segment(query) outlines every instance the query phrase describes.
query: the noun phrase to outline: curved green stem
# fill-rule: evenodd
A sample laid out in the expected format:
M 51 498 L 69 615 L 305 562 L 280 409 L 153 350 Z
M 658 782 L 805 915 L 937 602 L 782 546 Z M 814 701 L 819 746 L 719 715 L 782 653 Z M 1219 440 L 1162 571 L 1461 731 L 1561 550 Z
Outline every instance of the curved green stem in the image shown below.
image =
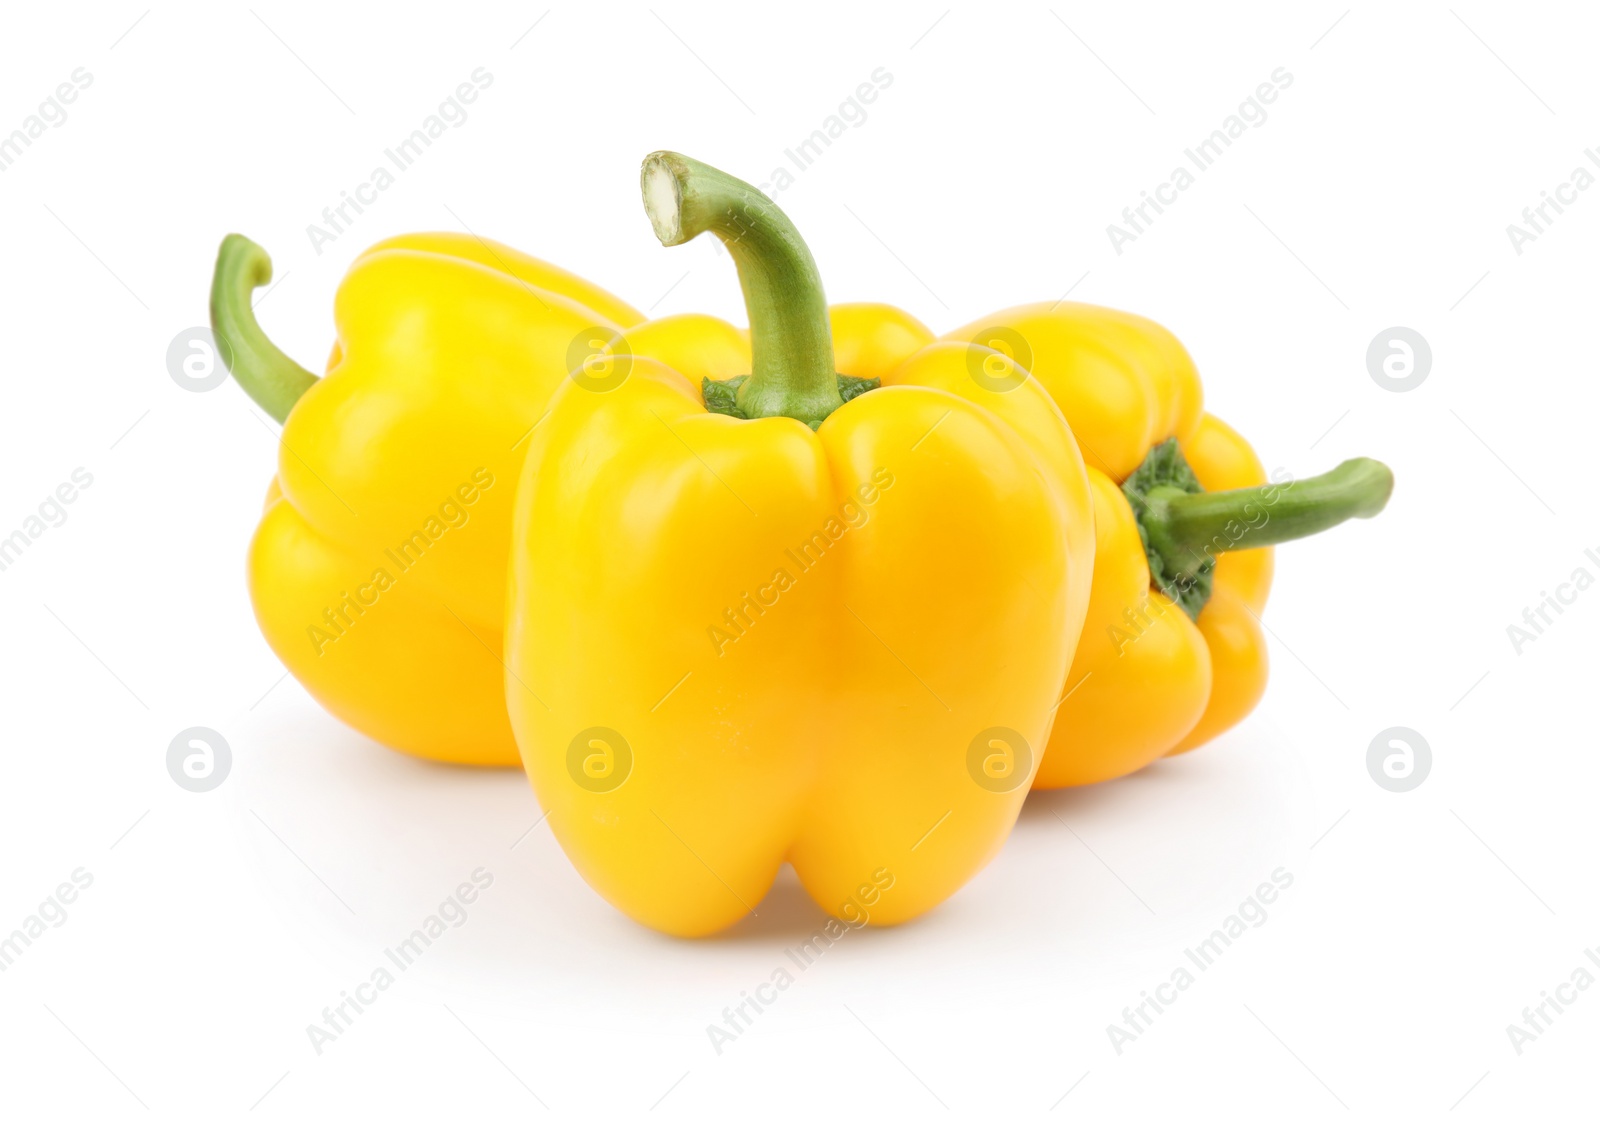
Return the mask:
M 1195 618 L 1209 597 L 1216 556 L 1224 552 L 1265 547 L 1317 534 L 1351 518 L 1372 518 L 1386 506 L 1395 482 L 1389 467 L 1369 458 L 1352 459 L 1325 473 L 1308 479 L 1209 493 L 1204 492 L 1172 439 L 1155 448 L 1122 488 L 1133 506 L 1150 563 L 1153 583 Z
M 1163 501 L 1161 518 L 1165 538 L 1179 549 L 1223 551 L 1264 547 L 1314 535 L 1352 518 L 1370 518 L 1383 509 L 1393 488 L 1393 474 L 1383 463 L 1367 458 L 1350 459 L 1324 474 L 1291 483 L 1200 494 L 1183 494 Z M 1229 527 L 1244 526 L 1244 536 L 1235 541 L 1228 538 Z
M 748 312 L 752 343 L 752 374 L 737 389 L 738 410 L 748 418 L 790 416 L 814 428 L 843 403 L 834 368 L 831 334 L 823 289 L 814 259 L 792 223 L 772 201 L 746 182 L 677 153 L 662 151 L 646 156 L 640 173 L 645 208 L 658 238 L 666 246 L 679 245 L 709 230 L 722 240 L 736 264 Z
M 254 289 L 271 281 L 272 270 L 269 255 L 258 245 L 238 233 L 226 236 L 218 251 L 210 299 L 211 324 L 223 360 L 237 382 L 263 410 L 283 424 L 297 400 L 319 379 L 280 351 L 259 327 L 250 301 Z

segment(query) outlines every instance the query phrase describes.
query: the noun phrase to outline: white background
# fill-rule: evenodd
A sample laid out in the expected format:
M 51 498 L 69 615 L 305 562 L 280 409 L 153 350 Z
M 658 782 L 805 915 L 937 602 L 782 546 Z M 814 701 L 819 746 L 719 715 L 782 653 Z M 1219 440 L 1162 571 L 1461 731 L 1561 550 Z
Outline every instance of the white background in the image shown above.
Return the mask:
M 1591 17 L 1574 6 L 1089 6 L 804 5 L 627 9 L 262 3 L 258 6 L 11 5 L 0 27 L 0 131 L 10 131 L 79 66 L 94 84 L 0 179 L 1 531 L 9 534 L 78 466 L 95 482 L 0 580 L 5 740 L 0 798 L 0 934 L 12 929 L 79 866 L 94 883 L 0 978 L 0 1112 L 7 1116 L 488 1116 L 537 1113 L 943 1114 L 1163 1115 L 1200 1108 L 1233 1116 L 1479 1116 L 1593 1107 L 1600 992 L 1587 991 L 1519 1057 L 1505 1030 L 1600 947 L 1593 655 L 1600 591 L 1590 591 L 1518 654 L 1505 629 L 1600 547 L 1593 502 L 1597 189 L 1516 254 L 1505 230 L 1600 145 Z M 1267 465 L 1309 475 L 1359 453 L 1391 463 L 1399 484 L 1384 515 L 1281 550 L 1271 611 L 1273 683 L 1257 713 L 1205 750 L 1102 788 L 1032 796 L 1004 853 L 960 894 L 913 926 L 852 933 L 719 1056 L 705 1031 L 823 921 L 790 879 L 727 937 L 690 944 L 651 934 L 612 911 L 571 870 L 520 774 L 453 771 L 395 755 L 336 723 L 284 673 L 253 625 L 242 561 L 275 460 L 276 431 L 234 385 L 188 393 L 167 374 L 168 341 L 202 323 L 215 245 L 235 229 L 266 246 L 281 278 L 259 313 L 284 349 L 320 369 L 339 277 L 364 245 L 402 230 L 470 228 L 581 272 L 655 315 L 699 309 L 743 320 L 734 270 L 707 240 L 669 252 L 652 238 L 636 190 L 639 158 L 672 147 L 759 182 L 879 66 L 894 78 L 868 114 L 778 198 L 811 243 L 833 300 L 885 299 L 944 331 L 993 308 L 1063 295 L 1139 311 L 1172 327 L 1198 360 L 1211 408 L 1251 438 Z M 479 66 L 494 85 L 352 229 L 317 255 L 304 231 Z M 495 881 L 454 928 L 319 1057 L 305 1031 L 478 866 Z M 1120 256 L 1105 231 L 1279 66 L 1294 77 L 1269 114 Z M 1136 1042 L 1116 1053 L 1106 1031 L 1279 866 L 1294 886 Z M 180 790 L 164 765 L 169 739 L 192 724 L 216 728 L 233 747 L 233 772 L 210 794 Z M 1388 793 L 1367 774 L 1368 742 L 1394 724 L 1416 729 L 1433 748 L 1432 773 L 1412 793 Z M 1434 356 L 1425 384 L 1394 394 L 1368 376 L 1367 344 L 1396 323 L 1422 332 Z

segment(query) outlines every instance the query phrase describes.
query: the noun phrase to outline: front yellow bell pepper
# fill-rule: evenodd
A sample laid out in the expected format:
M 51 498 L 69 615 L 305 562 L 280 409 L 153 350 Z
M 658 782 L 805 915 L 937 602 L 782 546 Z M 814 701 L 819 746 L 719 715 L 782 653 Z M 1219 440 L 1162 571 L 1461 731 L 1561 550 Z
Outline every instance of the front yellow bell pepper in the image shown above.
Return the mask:
M 809 895 L 841 924 L 895 923 L 919 916 L 955 891 L 1000 848 L 1021 805 L 1046 738 L 1088 602 L 1093 546 L 1089 483 L 1071 431 L 1036 381 L 1002 393 L 969 377 L 967 346 L 926 347 L 927 330 L 893 309 L 860 305 L 833 309 L 832 323 L 845 329 L 838 362 L 816 264 L 785 216 L 750 185 L 674 153 L 656 153 L 643 166 L 645 205 L 662 243 L 675 246 L 709 229 L 724 240 L 738 267 L 751 323 L 747 360 L 743 333 L 706 317 L 684 317 L 627 331 L 558 390 L 532 441 L 517 496 L 506 641 L 508 707 L 526 768 L 554 834 L 587 882 L 618 908 L 647 926 L 686 937 L 715 933 L 756 910 L 782 863 L 791 862 Z M 893 385 L 862 381 L 894 367 Z
M 1062 303 L 1004 310 L 945 335 L 1012 357 L 1046 387 L 1071 425 L 1089 465 L 1096 524 L 1096 563 L 1090 605 L 1052 737 L 1034 784 L 1041 789 L 1077 785 L 1119 778 L 1161 757 L 1198 747 L 1243 719 L 1265 692 L 1267 651 L 1260 621 L 1272 577 L 1272 545 L 1321 531 L 1351 517 L 1372 517 L 1384 507 L 1394 483 L 1388 468 L 1370 459 L 1351 459 L 1323 476 L 1297 481 L 1283 471 L 1269 481 L 1251 447 L 1227 425 L 1203 411 L 1201 385 L 1191 358 L 1171 332 L 1140 316 L 1089 305 Z
M 514 487 L 530 435 L 557 384 L 565 380 L 575 340 L 608 336 L 643 319 L 636 310 L 579 277 L 498 244 L 463 235 L 414 234 L 379 242 L 354 261 L 336 296 L 337 343 L 321 380 L 297 365 L 267 339 L 254 318 L 250 293 L 270 280 L 271 264 L 263 249 L 237 234 L 225 239 L 218 255 L 211 316 L 219 350 L 235 378 L 268 414 L 284 424 L 277 472 L 248 557 L 249 584 L 259 626 L 282 663 L 326 709 L 365 734 L 400 751 L 454 763 L 516 765 L 519 759 L 505 709 L 501 655 L 505 578 Z

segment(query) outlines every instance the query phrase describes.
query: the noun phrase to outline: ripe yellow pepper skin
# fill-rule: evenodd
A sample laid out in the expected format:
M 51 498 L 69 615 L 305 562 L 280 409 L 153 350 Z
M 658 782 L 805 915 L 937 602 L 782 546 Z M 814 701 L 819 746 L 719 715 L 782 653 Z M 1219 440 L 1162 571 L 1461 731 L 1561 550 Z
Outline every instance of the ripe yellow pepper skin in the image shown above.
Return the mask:
M 907 312 L 889 305 L 874 303 L 832 305 L 828 312 L 834 343 L 835 367 L 840 374 L 863 378 L 883 378 L 891 374 L 904 361 L 936 340 L 932 331 Z
M 1167 754 L 1180 754 L 1204 744 L 1244 719 L 1265 694 L 1268 669 L 1267 644 L 1258 615 L 1265 609 L 1273 573 L 1273 550 L 1271 546 L 1225 552 L 1217 558 L 1211 597 L 1195 621 L 1212 660 L 1213 684 L 1203 713 L 1193 727 Z M 1266 485 L 1268 478 L 1256 454 L 1236 431 L 1210 414 L 1204 414 L 1197 429 L 1180 447 L 1205 492 L 1219 492 Z
M 1050 742 L 1034 784 L 1043 789 L 1103 781 L 1133 772 L 1169 751 L 1200 719 L 1212 687 L 1212 663 L 1202 634 L 1166 595 L 1150 587 L 1150 576 L 1132 510 L 1114 482 L 1090 468 L 1096 536 L 1096 562 L 1089 609 Z M 1136 643 L 1119 638 L 1142 626 Z
M 973 343 L 1006 353 L 1039 380 L 1055 399 L 1073 429 L 1088 465 L 1120 483 L 1140 465 L 1150 448 L 1173 436 L 1183 442 L 1198 429 L 1203 411 L 1201 384 L 1193 362 L 1177 338 L 1154 322 L 1130 313 L 1083 304 L 1063 302 L 1023 306 L 995 313 L 940 336 L 945 339 Z
M 1266 690 L 1267 654 L 1259 618 L 1271 586 L 1273 543 L 1319 531 L 1350 517 L 1371 517 L 1383 507 L 1394 481 L 1386 468 L 1372 460 L 1353 460 L 1319 478 L 1271 484 L 1250 446 L 1222 421 L 1204 412 L 1200 380 L 1189 354 L 1169 331 L 1142 317 L 1089 304 L 1030 305 L 996 313 L 942 336 L 1004 354 L 1026 368 L 1049 392 L 1072 427 L 1089 467 L 1095 509 L 1096 565 L 1089 609 L 1051 739 L 1033 785 L 1045 789 L 1096 783 L 1129 774 L 1164 756 L 1197 748 L 1245 718 Z M 1170 466 L 1150 488 L 1129 480 L 1158 462 Z M 1151 556 L 1163 557 L 1174 572 L 1152 572 Z
M 284 426 L 276 478 L 248 555 L 248 583 L 260 629 L 285 666 L 327 710 L 364 734 L 400 751 L 451 763 L 515 766 L 519 761 L 503 701 L 504 561 L 509 551 L 513 492 L 530 433 L 566 374 L 572 341 L 586 331 L 607 335 L 642 321 L 640 313 L 588 282 L 502 245 L 454 234 L 416 234 L 381 242 L 355 260 L 335 296 L 338 337 L 325 378 L 316 378 L 279 352 L 259 329 L 250 310 L 250 291 L 271 279 L 266 252 L 236 234 L 222 243 L 213 293 L 213 322 L 222 355 L 243 387 Z
M 682 157 L 659 152 L 644 164 L 646 206 L 664 244 L 678 244 L 709 228 L 730 244 L 753 323 L 748 339 L 709 320 L 637 327 L 594 364 L 627 361 L 627 377 L 599 393 L 577 377 L 557 391 L 523 466 L 512 545 L 506 655 L 506 698 L 525 766 L 554 834 L 587 882 L 639 923 L 682 937 L 714 934 L 756 911 L 782 863 L 791 862 L 810 896 L 844 925 L 912 920 L 955 892 L 1001 847 L 1025 796 L 1088 603 L 1093 548 L 1087 475 L 1069 429 L 1038 383 L 999 393 L 966 376 L 966 347 L 931 347 L 913 319 L 878 305 L 833 309 L 852 369 L 892 375 L 844 404 L 816 267 L 780 211 L 746 184 Z M 710 373 L 727 371 L 747 344 L 736 414 L 708 411 Z

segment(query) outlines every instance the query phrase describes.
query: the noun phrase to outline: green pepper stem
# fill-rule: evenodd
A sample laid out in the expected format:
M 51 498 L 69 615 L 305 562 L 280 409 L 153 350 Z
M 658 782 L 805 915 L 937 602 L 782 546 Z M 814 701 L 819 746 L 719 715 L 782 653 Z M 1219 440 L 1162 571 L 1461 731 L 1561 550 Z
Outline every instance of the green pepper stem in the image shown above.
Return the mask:
M 1197 572 L 1219 552 L 1266 547 L 1319 533 L 1352 518 L 1372 518 L 1385 507 L 1393 488 L 1393 474 L 1386 465 L 1368 458 L 1355 458 L 1321 475 L 1302 480 L 1219 492 L 1187 493 L 1175 487 L 1156 487 L 1146 495 L 1146 509 L 1138 514 L 1151 548 L 1158 551 L 1167 565 L 1167 578 L 1174 581 Z
M 709 230 L 724 242 L 737 268 L 750 322 L 753 372 L 737 391 L 739 410 L 748 418 L 788 416 L 815 427 L 842 403 L 835 372 L 831 334 L 823 288 L 814 259 L 793 224 L 776 205 L 753 186 L 726 173 L 676 153 L 661 150 L 646 157 L 640 170 L 645 209 L 663 246 L 679 245 Z
M 271 281 L 272 267 L 268 254 L 258 245 L 238 233 L 226 236 L 218 251 L 210 300 L 211 325 L 223 360 L 237 382 L 258 405 L 281 424 L 302 394 L 320 379 L 296 363 L 273 344 L 255 318 L 251 300 L 254 289 Z

